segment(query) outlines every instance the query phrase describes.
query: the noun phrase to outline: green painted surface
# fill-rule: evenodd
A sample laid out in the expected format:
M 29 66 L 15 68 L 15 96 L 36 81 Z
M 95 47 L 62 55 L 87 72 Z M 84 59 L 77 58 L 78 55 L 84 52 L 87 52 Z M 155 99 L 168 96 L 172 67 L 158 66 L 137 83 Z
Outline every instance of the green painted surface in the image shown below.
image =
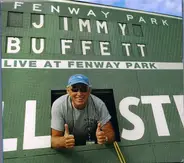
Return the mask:
M 29 64 L 30 68 L 24 69 L 24 63 L 17 69 L 14 61 L 14 69 L 10 62 L 8 62 L 2 72 L 4 111 L 3 117 L 4 133 L 4 139 L 13 138 L 17 138 L 17 150 L 4 152 L 4 163 L 19 162 L 31 163 L 50 162 L 90 162 L 107 163 L 118 162 L 118 158 L 112 145 L 106 146 L 95 145 L 90 147 L 86 146 L 79 146 L 70 151 L 64 150 L 59 152 L 49 148 L 23 150 L 24 127 L 26 100 L 36 100 L 36 119 L 35 136 L 46 136 L 50 135 L 51 90 L 64 90 L 69 76 L 75 73 L 83 73 L 89 77 L 94 89 L 113 89 L 119 129 L 120 137 L 123 129 L 134 130 L 133 124 L 120 114 L 120 105 L 121 100 L 127 97 L 134 97 L 139 99 L 138 106 L 131 105 L 130 110 L 141 118 L 144 124 L 145 129 L 144 134 L 141 139 L 131 141 L 121 137 L 120 147 L 128 163 L 179 162 L 184 158 L 184 127 L 174 100 L 174 95 L 179 95 L 183 97 L 183 69 L 163 70 L 159 69 L 153 70 L 138 70 L 134 65 L 134 70 L 122 69 L 84 69 L 79 62 L 78 68 L 57 69 L 47 68 L 49 69 L 33 68 L 35 64 Z M 50 3 L 45 3 L 39 8 L 43 11 L 32 11 L 33 3 L 25 3 L 13 10 L 14 3 L 4 3 L 2 9 L 3 22 L 8 22 L 3 24 L 2 47 L 2 52 L 3 59 L 33 59 L 35 62 L 39 60 L 46 60 L 109 61 L 161 62 L 172 62 L 181 63 L 182 59 L 182 20 L 177 18 L 170 18 L 168 17 L 114 9 L 110 9 L 105 7 L 86 6 L 78 4 L 62 3 Z M 158 136 L 156 125 L 151 104 L 143 104 L 142 100 L 142 96 L 167 96 L 171 102 L 162 105 L 169 131 L 169 135 L 165 136 Z M 20 51 L 15 54 L 7 53 L 7 37 L 16 37 L 20 38 Z M 31 38 L 44 38 L 45 42 L 44 51 L 40 54 L 36 54 L 32 51 Z M 78 18 L 90 19 L 92 32 L 80 32 Z M 103 20 L 107 21 L 109 34 L 97 33 L 96 24 L 96 20 Z M 72 39 L 73 43 L 70 50 L 68 50 L 66 55 L 61 54 L 61 46 L 60 39 Z M 102 57 L 99 44 L 100 41 L 106 41 L 110 43 L 110 51 L 111 55 Z M 81 40 L 88 40 L 93 42 L 92 47 L 88 54 L 82 55 Z M 44 25 L 41 29 L 37 29 L 32 26 L 32 22 L 39 22 L 39 14 L 44 14 Z M 121 30 L 118 27 L 117 23 L 127 23 L 125 36 L 120 35 Z M 122 48 L 122 43 L 131 43 L 130 56 L 126 56 L 126 50 Z M 63 17 L 69 17 L 69 31 L 64 31 L 63 23 Z M 50 5 L 60 6 L 60 13 L 50 13 Z M 144 58 L 139 50 L 135 44 L 142 44 L 146 45 Z M 71 15 L 67 8 L 80 8 L 80 13 L 77 15 Z M 101 11 L 109 12 L 108 19 L 105 18 Z M 151 18 L 155 18 L 159 24 L 151 24 Z M 86 16 L 92 9 L 96 16 Z M 135 19 L 128 21 L 126 15 L 132 15 Z M 162 20 L 167 20 L 168 25 L 163 25 Z M 139 22 L 141 16 L 146 22 Z M 36 47 L 40 47 L 39 40 Z

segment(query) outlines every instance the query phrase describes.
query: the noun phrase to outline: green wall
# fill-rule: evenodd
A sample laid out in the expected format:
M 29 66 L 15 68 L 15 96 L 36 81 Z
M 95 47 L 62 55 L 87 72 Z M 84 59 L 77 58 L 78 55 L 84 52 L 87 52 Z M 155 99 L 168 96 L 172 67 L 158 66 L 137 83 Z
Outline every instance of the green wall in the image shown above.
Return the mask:
M 43 148 L 24 150 L 23 148 L 24 128 L 26 101 L 36 100 L 36 119 L 35 136 L 50 136 L 51 90 L 56 90 L 65 89 L 68 78 L 75 73 L 82 73 L 87 75 L 90 79 L 94 89 L 113 89 L 120 135 L 120 137 L 123 129 L 134 130 L 133 124 L 120 114 L 120 102 L 127 97 L 134 97 L 140 100 L 137 106 L 131 105 L 129 109 L 141 118 L 145 127 L 145 131 L 143 137 L 138 140 L 128 140 L 121 137 L 119 144 L 122 151 L 128 163 L 169 162 L 179 162 L 184 158 L 183 154 L 184 148 L 184 127 L 174 100 L 174 95 L 179 95 L 183 98 L 182 55 L 182 22 L 181 18 L 162 15 L 156 15 L 149 13 L 143 13 L 136 11 L 131 11 L 100 6 L 86 6 L 76 2 L 60 3 L 44 3 L 36 2 L 20 4 L 14 9 L 15 3 L 4 3 L 1 11 L 3 19 L 2 36 L 2 54 L 4 66 L 2 73 L 4 110 L 3 117 L 4 133 L 4 139 L 13 138 L 17 138 L 17 150 L 4 152 L 4 163 L 19 162 L 36 162 L 34 163 L 46 162 L 52 163 L 59 162 L 96 162 L 103 163 L 118 162 L 118 158 L 112 145 L 104 145 L 82 146 L 76 147 L 72 150 L 67 150 L 55 151 L 49 147 Z M 157 66 L 157 69 L 141 69 L 135 66 L 131 69 L 114 68 L 110 67 L 106 68 L 97 68 L 95 67 L 88 69 L 81 66 L 63 68 L 65 61 L 100 61 L 102 62 L 107 61 L 112 64 L 113 61 L 121 62 L 128 62 L 155 63 L 159 62 L 166 64 L 167 70 Z M 144 104 L 141 100 L 141 96 L 166 96 L 170 99 L 170 103 L 162 104 L 170 135 L 166 136 L 158 136 L 151 104 Z M 20 52 L 13 54 L 7 52 L 7 44 L 8 37 L 16 37 L 20 38 Z M 29 60 L 33 60 L 37 63 L 38 60 L 44 61 L 53 60 L 61 61 L 61 67 L 55 68 L 51 66 L 44 67 L 34 66 L 29 63 L 27 69 L 25 66 Z M 35 54 L 32 50 L 31 38 L 44 38 L 45 42 L 44 51 L 40 54 Z M 79 32 L 79 18 L 85 20 L 90 20 L 91 32 Z M 65 55 L 61 54 L 61 39 L 72 39 L 71 49 L 67 50 Z M 102 21 L 106 21 L 109 33 L 97 33 L 96 20 Z M 110 55 L 105 56 L 101 55 L 99 41 L 106 41 L 110 43 L 109 47 Z M 85 55 L 82 54 L 81 40 L 88 40 L 93 42 L 91 50 Z M 44 14 L 44 26 L 39 29 L 34 28 L 31 24 L 35 22 L 39 23 L 39 15 Z M 126 56 L 126 49 L 122 47 L 122 43 L 131 43 L 130 56 Z M 69 31 L 64 31 L 63 21 L 63 17 L 68 17 L 69 23 Z M 122 35 L 118 23 L 126 23 L 126 36 Z M 79 15 L 74 15 L 70 14 L 68 7 L 73 8 L 80 8 Z M 145 44 L 145 57 L 142 56 L 137 44 Z M 51 6 L 60 6 L 60 13 L 50 11 Z M 36 8 L 43 11 L 33 11 L 33 4 L 41 4 Z M 180 65 L 178 69 L 169 66 L 169 63 Z M 131 14 L 134 18 L 128 21 L 126 16 Z M 109 14 L 105 17 L 102 11 Z M 152 23 L 154 17 L 157 24 Z M 168 25 L 162 23 L 166 20 Z M 38 41 L 36 47 L 40 46 Z M 13 59 L 13 64 L 9 59 Z

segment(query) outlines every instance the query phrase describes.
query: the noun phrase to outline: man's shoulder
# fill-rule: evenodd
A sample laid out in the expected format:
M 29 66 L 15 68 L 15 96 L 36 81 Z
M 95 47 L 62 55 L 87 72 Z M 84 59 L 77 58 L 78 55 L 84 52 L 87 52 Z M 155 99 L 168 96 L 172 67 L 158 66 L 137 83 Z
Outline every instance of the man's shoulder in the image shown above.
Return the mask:
M 66 95 L 63 95 L 58 98 L 54 101 L 53 106 L 56 106 L 57 108 L 58 105 L 65 104 L 65 102 L 68 98 L 68 94 L 64 94 Z

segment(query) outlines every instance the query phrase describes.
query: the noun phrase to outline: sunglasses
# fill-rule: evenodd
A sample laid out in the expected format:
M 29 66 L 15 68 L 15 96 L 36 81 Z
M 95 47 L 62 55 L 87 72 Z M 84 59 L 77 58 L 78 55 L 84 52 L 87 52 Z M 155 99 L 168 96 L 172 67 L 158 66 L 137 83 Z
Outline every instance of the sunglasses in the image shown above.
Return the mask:
M 88 87 L 86 86 L 76 87 L 74 86 L 71 88 L 72 92 L 79 92 L 77 91 L 84 92 L 88 92 Z

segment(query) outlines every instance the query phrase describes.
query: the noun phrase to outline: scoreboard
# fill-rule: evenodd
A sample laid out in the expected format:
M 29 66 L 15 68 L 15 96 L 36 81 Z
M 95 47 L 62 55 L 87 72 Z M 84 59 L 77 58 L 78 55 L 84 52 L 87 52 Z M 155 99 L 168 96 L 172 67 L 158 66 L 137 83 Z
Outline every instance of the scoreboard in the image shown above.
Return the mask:
M 111 95 L 114 99 L 115 108 L 107 107 L 117 120 L 117 132 L 120 137 L 119 145 L 124 154 L 127 161 L 131 163 L 152 162 L 179 162 L 183 159 L 184 143 L 183 73 L 182 54 L 182 18 L 166 15 L 87 3 L 65 1 L 61 2 L 54 1 L 36 2 L 17 2 L 2 3 L 2 71 L 3 125 L 4 161 L 8 163 L 13 162 L 74 162 L 118 162 L 113 146 L 101 146 L 97 145 L 87 146 L 77 146 L 71 151 L 56 151 L 50 147 L 50 117 L 51 107 L 54 96 L 53 92 L 65 91 L 68 78 L 73 74 L 80 73 L 85 74 L 91 81 L 93 89 L 101 92 L 107 102 L 113 103 L 112 99 L 107 99 L 106 91 L 111 90 Z M 72 152 L 73 158 L 69 157 Z

